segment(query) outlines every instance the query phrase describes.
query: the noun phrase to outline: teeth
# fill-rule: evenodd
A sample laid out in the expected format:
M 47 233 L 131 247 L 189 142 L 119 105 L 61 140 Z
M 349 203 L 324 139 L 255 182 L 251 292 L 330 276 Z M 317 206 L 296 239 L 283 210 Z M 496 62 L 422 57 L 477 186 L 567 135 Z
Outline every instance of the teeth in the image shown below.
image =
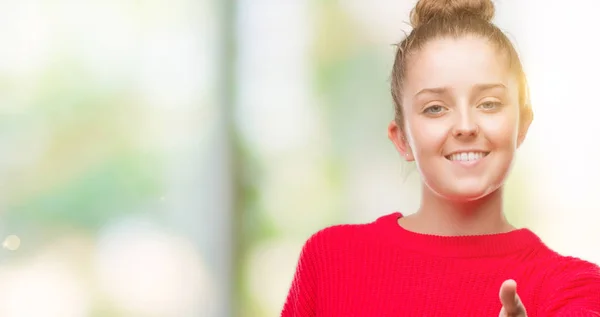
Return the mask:
M 478 160 L 486 156 L 488 154 L 484 152 L 464 152 L 462 153 L 457 153 L 453 154 L 448 157 L 451 161 L 473 161 Z

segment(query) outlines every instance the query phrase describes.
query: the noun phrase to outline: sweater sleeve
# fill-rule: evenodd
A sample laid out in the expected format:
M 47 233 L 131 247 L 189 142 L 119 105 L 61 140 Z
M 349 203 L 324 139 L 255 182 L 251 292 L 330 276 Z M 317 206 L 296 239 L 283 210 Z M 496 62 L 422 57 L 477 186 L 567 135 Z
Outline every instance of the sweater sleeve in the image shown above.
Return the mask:
M 316 239 L 316 234 L 307 240 L 302 249 L 297 265 L 294 277 L 285 302 L 281 315 L 283 317 L 311 317 L 316 315 L 316 284 L 317 272 L 315 267 L 316 263 L 316 257 L 318 253 L 315 249 Z
M 542 313 L 538 316 L 547 317 L 553 317 L 557 316 L 566 317 L 600 317 L 600 269 L 597 265 L 577 259 L 569 258 L 566 262 L 559 266 L 551 275 L 547 277 L 547 282 L 542 291 Z

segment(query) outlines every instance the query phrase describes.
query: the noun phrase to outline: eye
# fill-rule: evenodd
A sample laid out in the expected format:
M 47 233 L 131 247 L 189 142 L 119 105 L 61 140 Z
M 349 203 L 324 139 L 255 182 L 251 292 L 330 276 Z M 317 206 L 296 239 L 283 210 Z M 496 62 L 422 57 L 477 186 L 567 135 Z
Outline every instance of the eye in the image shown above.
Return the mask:
M 501 107 L 503 105 L 499 102 L 492 101 L 488 101 L 479 105 L 478 107 L 484 110 L 495 110 Z
M 433 115 L 438 115 L 442 113 L 446 110 L 446 108 L 440 105 L 434 105 L 427 107 L 423 112 L 423 113 Z

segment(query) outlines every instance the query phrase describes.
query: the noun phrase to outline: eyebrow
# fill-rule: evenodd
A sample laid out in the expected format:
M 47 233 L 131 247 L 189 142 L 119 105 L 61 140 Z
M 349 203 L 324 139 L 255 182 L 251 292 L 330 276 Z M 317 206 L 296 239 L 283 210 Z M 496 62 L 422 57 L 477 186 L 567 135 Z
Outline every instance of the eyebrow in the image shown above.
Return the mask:
M 416 93 L 415 96 L 416 97 L 423 94 L 435 94 L 439 95 L 447 93 L 450 89 L 449 87 L 437 87 L 435 88 L 425 88 Z M 499 88 L 502 89 L 506 89 L 506 85 L 505 85 L 501 83 L 491 83 L 489 84 L 478 84 L 473 86 L 473 89 L 478 92 L 484 91 L 487 90 Z

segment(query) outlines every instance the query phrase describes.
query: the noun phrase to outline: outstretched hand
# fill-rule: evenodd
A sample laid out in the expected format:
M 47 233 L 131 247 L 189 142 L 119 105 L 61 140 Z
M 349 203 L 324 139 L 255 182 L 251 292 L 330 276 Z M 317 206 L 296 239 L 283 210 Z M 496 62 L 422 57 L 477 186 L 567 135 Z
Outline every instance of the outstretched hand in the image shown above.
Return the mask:
M 526 317 L 527 315 L 526 310 L 517 293 L 517 283 L 513 280 L 505 280 L 501 286 L 499 296 L 502 304 L 502 308 L 499 315 L 501 317 Z

